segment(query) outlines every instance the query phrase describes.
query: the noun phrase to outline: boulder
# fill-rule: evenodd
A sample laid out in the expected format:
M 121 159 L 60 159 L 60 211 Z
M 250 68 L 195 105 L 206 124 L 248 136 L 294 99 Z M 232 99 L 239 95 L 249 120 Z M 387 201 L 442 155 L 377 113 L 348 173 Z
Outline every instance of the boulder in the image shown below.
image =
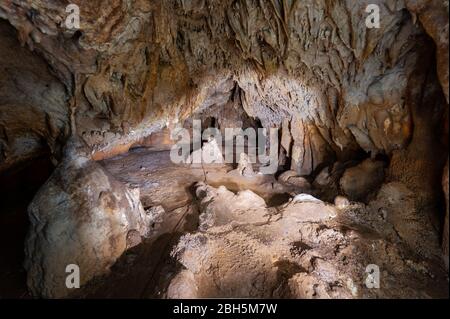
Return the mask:
M 346 170 L 340 180 L 340 187 L 344 194 L 348 196 L 350 200 L 357 201 L 362 201 L 366 199 L 367 195 L 378 189 L 381 185 L 384 179 L 384 162 L 380 161 L 375 161 L 371 159 L 366 159 L 366 160 L 357 165 Z
M 309 189 L 312 187 L 311 186 L 307 179 L 301 176 L 298 176 L 297 172 L 292 170 L 290 170 L 283 173 L 278 177 L 278 181 L 283 184 L 290 186 L 298 187 L 304 189 Z
M 200 222 L 199 229 L 204 231 L 214 226 L 219 226 L 227 224 L 231 222 L 238 223 L 263 223 L 267 221 L 266 203 L 261 197 L 249 190 L 241 191 L 235 194 L 227 189 L 223 186 L 216 188 L 210 186 L 203 183 L 196 183 L 196 195 L 200 202 L 200 207 L 204 212 L 199 216 Z
M 37 193 L 28 209 L 30 225 L 25 245 L 25 266 L 27 273 L 27 283 L 32 295 L 47 298 L 58 298 L 65 297 L 72 291 L 66 287 L 66 266 L 75 265 L 79 267 L 81 286 L 94 277 L 105 274 L 126 249 L 137 244 L 138 237 L 148 235 L 150 219 L 146 214 L 139 200 L 139 189 L 130 189 L 115 179 L 97 163 L 91 160 L 90 155 L 82 141 L 73 137 L 67 144 L 63 159 L 50 178 Z

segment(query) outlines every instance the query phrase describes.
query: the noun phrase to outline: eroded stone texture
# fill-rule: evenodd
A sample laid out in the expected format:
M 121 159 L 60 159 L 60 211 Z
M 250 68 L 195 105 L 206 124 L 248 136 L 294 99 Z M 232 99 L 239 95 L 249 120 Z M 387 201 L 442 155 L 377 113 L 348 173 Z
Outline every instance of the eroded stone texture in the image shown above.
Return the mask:
M 115 179 L 97 163 L 92 161 L 84 143 L 76 139 L 71 139 L 65 149 L 64 158 L 50 178 L 37 194 L 29 207 L 30 228 L 25 245 L 27 278 L 28 285 L 33 295 L 49 298 L 58 298 L 67 296 L 71 292 L 66 286 L 66 265 L 76 264 L 80 270 L 81 286 L 94 277 L 106 273 L 116 260 L 128 248 L 135 245 L 140 241 L 140 237 L 148 234 L 152 215 L 146 215 L 140 202 L 138 189 L 129 189 Z
M 430 258 L 441 256 L 441 250 L 439 246 L 439 235 L 432 225 L 426 211 L 422 211 L 420 201 L 412 190 L 407 185 L 397 182 L 383 184 L 375 199 L 369 203 L 368 208 L 371 212 L 391 224 L 395 231 L 395 235 L 391 237 L 391 241 L 397 242 L 402 241 L 418 254 Z M 383 232 L 380 228 L 378 231 Z
M 421 243 L 397 236 L 396 227 L 401 226 L 389 215 L 403 214 L 403 219 L 413 212 L 399 209 L 406 203 L 381 198 L 375 203 L 388 212 L 388 220 L 372 208 L 359 204 L 353 204 L 340 208 L 318 201 L 293 201 L 275 209 L 266 208 L 261 198 L 252 193 L 247 199 L 243 210 L 240 199 L 244 194 L 234 195 L 223 187 L 216 189 L 200 183 L 196 192 L 202 199 L 200 219 L 209 220 L 208 226 L 197 232 L 183 236 L 172 253 L 184 267 L 174 278 L 166 295 L 172 299 L 182 296 L 196 297 L 305 298 L 427 298 L 448 295 L 445 270 L 441 266 L 440 257 L 419 249 L 423 245 L 436 248 L 432 252 L 439 250 L 437 238 L 424 235 Z M 366 284 L 367 275 L 366 270 L 368 265 L 377 265 L 380 270 L 380 289 L 371 289 Z M 425 228 L 427 222 L 417 221 Z M 229 200 L 235 196 L 236 200 Z
M 18 29 L 20 39 L 46 57 L 70 92 L 74 92 L 77 130 L 90 146 L 98 150 L 113 148 L 115 144 L 126 144 L 163 127 L 168 119 L 184 120 L 194 111 L 225 104 L 233 97 L 239 99 L 250 116 L 259 118 L 264 126 L 280 126 L 283 119 L 293 120 L 293 167 L 302 174 L 309 174 L 323 162 L 335 156 L 341 157 L 360 147 L 373 153 L 388 152 L 405 146 L 410 138 L 414 120 L 413 107 L 407 97 L 410 91 L 422 90 L 414 72 L 415 64 L 428 59 L 417 48 L 429 46 L 424 31 L 414 18 L 418 16 L 439 47 L 439 62 L 444 60 L 448 29 L 442 1 L 370 1 L 381 6 L 381 29 L 368 29 L 365 25 L 367 1 L 298 1 L 292 2 L 270 1 L 135 1 L 74 1 L 81 9 L 81 29 L 77 32 L 67 30 L 64 25 L 65 5 L 44 0 L 28 0 L 15 5 L 10 1 L 2 2 L 0 14 Z M 441 62 L 439 66 L 441 82 L 445 90 L 446 77 Z
M 239 156 L 239 160 L 237 169 L 237 173 L 241 175 L 241 176 L 250 177 L 254 175 L 255 173 L 253 169 L 252 164 L 250 160 L 248 155 L 245 153 L 241 153 Z
M 340 180 L 340 186 L 342 190 L 351 200 L 358 201 L 362 201 L 370 194 L 376 191 L 382 183 L 384 179 L 384 163 L 381 161 L 375 161 L 368 159 L 354 167 L 348 168 L 344 173 Z
M 59 158 L 62 146 L 68 133 L 69 111 L 67 107 L 67 94 L 63 85 L 50 72 L 44 59 L 31 52 L 26 48 L 21 47 L 16 37 L 15 30 L 3 20 L 0 23 L 0 41 L 1 45 L 0 54 L 0 173 L 17 164 L 30 160 L 38 155 L 47 153 L 54 158 Z
M 0 2 L 0 16 L 16 28 L 19 41 L 46 61 L 53 75 L 42 64 L 43 60 L 12 44 L 11 34 L 5 35 L 0 24 L 2 77 L 0 81 L 0 169 L 32 157 L 38 151 L 48 147 L 55 158 L 68 135 L 69 119 L 72 115 L 72 133 L 85 140 L 96 161 L 126 152 L 134 145 L 145 144 L 146 138 L 178 123 L 187 126 L 193 118 L 214 119 L 219 128 L 259 126 L 281 128 L 284 165 L 296 173 L 285 180 L 300 189 L 308 189 L 307 176 L 317 186 L 323 187 L 322 195 L 331 202 L 339 192 L 339 181 L 355 155 L 386 156 L 390 159 L 386 177 L 387 185 L 379 191 L 378 200 L 384 203 L 392 195 L 411 209 L 410 215 L 401 215 L 399 207 L 388 206 L 395 218 L 382 209 L 375 214 L 399 226 L 388 236 L 395 234 L 420 254 L 424 250 L 409 233 L 423 228 L 413 223 L 410 230 L 401 225 L 402 218 L 425 220 L 424 212 L 435 212 L 441 197 L 442 168 L 447 158 L 445 143 L 441 142 L 444 109 L 448 107 L 448 1 L 436 0 L 304 1 L 198 0 L 112 0 L 73 0 L 81 9 L 81 28 L 77 31 L 65 28 L 66 2 L 46 0 L 4 1 Z M 236 295 L 290 295 L 302 297 L 361 297 L 351 268 L 341 273 L 335 257 L 275 264 L 267 253 L 256 255 L 252 248 L 261 246 L 259 229 L 241 234 L 231 232 L 228 239 L 213 239 L 213 249 L 227 247 L 229 242 L 248 241 L 248 247 L 232 246 L 232 253 L 256 256 L 242 268 L 258 277 L 254 288 L 245 285 Z M 30 207 L 31 216 L 57 206 L 47 192 L 60 188 L 83 193 L 82 204 L 100 211 L 98 218 L 109 220 L 107 209 L 110 196 L 122 198 L 130 192 L 119 184 L 117 194 L 109 176 L 100 166 L 88 160 L 88 174 L 77 177 L 59 168 Z M 393 257 L 394 264 L 387 267 L 392 274 L 406 276 L 405 286 L 394 286 L 391 295 L 422 296 L 420 286 L 408 291 L 412 279 L 422 284 L 423 267 L 399 257 L 396 250 L 388 241 L 361 238 L 357 234 L 357 241 L 346 246 L 351 253 L 343 255 L 353 260 L 359 277 L 362 265 L 358 259 Z M 315 246 L 322 257 L 332 252 L 317 244 L 329 239 L 327 230 L 339 248 L 350 240 L 347 233 L 320 220 L 318 228 L 303 239 L 292 239 L 302 243 L 291 246 L 302 251 Z M 367 29 L 365 8 L 368 3 L 381 6 L 381 29 Z M 81 189 L 79 182 L 94 183 L 94 190 L 103 189 L 91 175 L 99 174 L 111 187 L 90 203 L 90 188 Z M 126 245 L 120 240 L 98 268 L 105 269 Z M 234 279 L 213 293 L 228 295 L 234 292 Z M 270 293 L 261 282 L 278 284 L 277 278 L 291 278 Z M 209 296 L 199 285 L 186 293 Z M 264 184 L 269 191 L 284 188 L 273 182 Z M 39 280 L 30 284 L 35 292 L 43 289 Z M 362 248 L 374 253 L 370 256 L 354 254 Z M 336 288 L 330 281 L 337 272 L 340 285 Z M 319 269 L 323 276 L 300 269 Z M 57 221 L 57 212 L 47 221 L 52 225 Z M 257 265 L 262 265 L 265 274 L 259 277 Z M 40 250 L 28 249 L 30 258 Z M 311 282 L 319 282 L 316 290 L 310 288 Z M 339 205 L 341 212 L 353 205 Z M 299 201 L 290 205 L 313 205 Z M 228 200 L 234 196 L 222 190 Z M 361 216 L 372 217 L 364 209 Z M 42 210 L 38 207 L 40 201 L 45 204 Z M 76 212 L 69 207 L 65 214 Z M 356 194 L 353 198 L 362 198 L 364 194 Z M 203 233 L 199 246 L 203 250 Z M 135 240 L 136 232 L 127 237 Z M 30 267 L 31 274 L 40 271 Z M 377 251 L 385 254 L 375 258 Z M 189 273 L 182 278 L 193 279 Z M 171 193 L 163 188 L 162 195 Z
M 428 0 L 424 1 L 418 0 L 407 0 L 406 3 L 408 9 L 412 12 L 414 20 L 418 18 L 423 25 L 428 34 L 432 37 L 436 44 L 437 48 L 437 68 L 441 84 L 448 103 L 449 101 L 449 65 L 449 16 L 448 18 L 449 2 L 446 0 Z

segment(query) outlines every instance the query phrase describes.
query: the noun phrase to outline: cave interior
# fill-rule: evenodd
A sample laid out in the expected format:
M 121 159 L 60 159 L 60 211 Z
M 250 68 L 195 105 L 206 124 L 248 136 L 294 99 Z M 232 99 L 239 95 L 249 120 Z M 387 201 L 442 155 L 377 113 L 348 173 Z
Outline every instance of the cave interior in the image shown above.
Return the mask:
M 71 0 L 78 10 L 67 10 L 69 2 L 61 0 L 1 0 L 0 11 L 0 298 L 448 298 L 448 92 L 448 0 L 373 0 L 369 1 L 283 0 L 93 0 Z M 367 27 L 367 6 L 375 3 L 380 15 L 380 27 Z M 79 288 L 67 286 L 68 265 L 76 265 L 81 275 Z M 75 13 L 81 22 L 77 28 L 66 26 Z M 377 280 L 367 280 L 373 269 L 378 275 Z

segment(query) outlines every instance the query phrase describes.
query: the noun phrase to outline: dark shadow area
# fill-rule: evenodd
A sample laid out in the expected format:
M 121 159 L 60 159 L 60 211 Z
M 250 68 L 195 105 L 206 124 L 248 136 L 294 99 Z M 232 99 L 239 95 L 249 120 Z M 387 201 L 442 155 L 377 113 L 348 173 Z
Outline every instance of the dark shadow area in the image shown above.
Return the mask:
M 2 195 L 0 198 L 0 249 L 1 253 L 0 264 L 0 298 L 25 298 L 29 297 L 26 286 L 26 274 L 23 268 L 24 254 L 24 243 L 28 228 L 29 222 L 27 212 L 27 207 L 40 187 L 49 177 L 53 171 L 54 167 L 47 155 L 43 155 L 33 160 L 16 167 L 0 175 L 0 192 Z

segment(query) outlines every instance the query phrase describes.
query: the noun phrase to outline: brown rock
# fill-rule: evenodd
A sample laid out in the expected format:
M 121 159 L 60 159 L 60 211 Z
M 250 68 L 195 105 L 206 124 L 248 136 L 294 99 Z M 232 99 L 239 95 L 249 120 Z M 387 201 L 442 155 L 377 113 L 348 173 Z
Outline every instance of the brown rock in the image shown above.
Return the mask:
M 72 138 L 66 147 L 64 159 L 47 182 L 39 191 L 29 207 L 30 226 L 25 247 L 26 257 L 27 283 L 33 295 L 48 298 L 59 298 L 67 296 L 71 291 L 66 286 L 66 265 L 76 264 L 80 270 L 80 284 L 84 284 L 94 277 L 105 274 L 114 263 L 128 247 L 136 245 L 139 237 L 148 235 L 150 221 L 143 209 L 139 199 L 139 190 L 130 190 L 115 179 L 98 164 L 90 159 L 89 153 L 79 140 Z
M 342 196 L 336 196 L 335 200 L 334 201 L 335 206 L 339 209 L 344 209 L 350 206 L 350 202 L 346 197 Z
M 311 188 L 311 186 L 307 179 L 298 175 L 296 171 L 286 171 L 279 176 L 278 179 L 279 182 L 284 184 L 293 186 L 304 189 L 306 190 Z
M 0 2 L 0 7 L 0 73 L 0 172 L 44 153 L 56 162 L 69 134 L 69 117 L 73 136 L 79 134 L 93 151 L 93 160 L 101 160 L 124 153 L 133 153 L 129 167 L 115 166 L 118 178 L 127 173 L 130 182 L 141 181 L 149 205 L 165 203 L 165 207 L 176 208 L 192 201 L 189 187 L 199 180 L 233 188 L 233 192 L 204 186 L 200 198 L 202 234 L 187 236 L 179 244 L 189 246 L 177 257 L 188 270 L 177 280 L 188 281 L 187 290 L 175 283 L 172 296 L 332 297 L 431 297 L 423 288 L 447 281 L 431 276 L 438 239 L 427 218 L 441 198 L 442 167 L 448 155 L 442 120 L 448 112 L 448 0 L 372 0 L 381 7 L 381 28 L 370 29 L 365 26 L 367 1 L 342 0 L 338 1 L 134 0 L 72 0 L 81 8 L 81 29 L 69 30 L 65 25 L 67 1 L 37 0 Z M 29 208 L 33 226 L 27 253 L 32 292 L 46 296 L 63 295 L 61 263 L 70 257 L 62 245 L 68 244 L 74 256 L 87 265 L 88 278 L 104 272 L 125 247 L 136 246 L 142 233 L 139 220 L 144 218 L 135 192 L 124 187 L 80 150 L 66 158 Z M 195 118 L 201 118 L 204 126 L 244 128 L 251 127 L 282 128 L 280 166 L 294 170 L 281 178 L 278 184 L 272 176 L 237 177 L 208 174 L 204 167 L 190 167 L 192 173 L 160 163 L 168 159 L 160 154 L 142 165 L 143 153 L 129 151 L 134 145 L 165 149 L 170 145 L 166 128 L 175 123 L 185 125 Z M 395 282 L 387 291 L 366 291 L 361 278 L 368 260 L 381 264 L 387 274 L 386 282 Z M 310 191 L 309 181 L 318 173 L 312 192 L 324 202 L 294 200 L 282 207 L 266 208 L 257 193 L 287 196 Z M 353 168 L 341 164 L 365 155 L 388 157 L 388 183 L 379 189 L 385 175 L 381 162 L 367 160 Z M 92 223 L 99 222 L 103 232 L 85 244 L 72 220 L 94 234 Z M 342 192 L 351 200 L 370 201 L 368 208 L 355 203 L 341 210 L 324 203 L 335 199 L 338 208 L 348 204 L 335 196 Z M 221 147 L 212 143 L 194 153 L 202 156 Z M 81 256 L 81 243 L 95 252 Z M 293 236 L 292 243 L 282 236 L 281 228 Z M 444 237 L 444 250 L 448 256 L 448 230 Z M 42 268 L 56 274 L 55 283 Z M 240 172 L 250 172 L 249 165 L 241 165 Z M 418 261 L 414 258 L 429 256 L 433 260 Z M 149 213 L 159 217 L 161 209 Z M 56 233 L 64 235 L 60 245 Z M 86 261 L 99 257 L 100 263 Z M 50 236 L 52 243 L 48 244 L 44 235 Z M 144 178 L 153 173 L 154 181 Z M 246 190 L 251 184 L 256 193 Z M 412 254 L 402 246 L 411 247 Z
M 374 161 L 369 158 L 358 165 L 346 170 L 340 180 L 340 186 L 342 190 L 351 200 L 358 201 L 364 200 L 370 193 L 374 191 L 380 186 L 384 179 L 384 163 L 380 161 Z
M 443 1 L 413 0 L 403 2 L 379 1 L 385 23 L 378 29 L 367 29 L 364 22 L 365 3 L 352 1 L 330 2 L 304 1 L 302 5 L 290 4 L 289 8 L 279 9 L 266 2 L 253 2 L 243 6 L 233 1 L 209 1 L 207 6 L 179 5 L 178 1 L 135 1 L 124 10 L 118 0 L 105 5 L 99 0 L 87 2 L 74 1 L 80 5 L 83 23 L 79 32 L 64 28 L 65 6 L 48 0 L 35 0 L 14 4 L 10 1 L 0 4 L 0 14 L 17 29 L 20 40 L 45 58 L 69 92 L 73 92 L 75 127 L 91 147 L 107 153 L 117 145 L 130 145 L 161 129 L 168 119 L 185 120 L 194 112 L 210 109 L 226 110 L 227 115 L 218 120 L 221 127 L 238 124 L 240 112 L 229 111 L 228 105 L 242 104 L 247 116 L 257 118 L 264 127 L 284 127 L 282 143 L 292 159 L 292 168 L 302 175 L 308 175 L 332 156 L 342 156 L 361 147 L 374 153 L 388 152 L 405 146 L 410 138 L 416 115 L 407 97 L 425 86 L 418 80 L 426 71 L 414 72 L 416 65 L 430 56 L 430 52 L 410 48 L 433 47 L 424 35 L 428 33 L 437 45 L 439 79 L 446 95 L 448 90 L 448 35 L 448 15 Z M 432 79 L 427 90 L 442 93 L 437 77 Z M 38 18 L 29 19 L 30 11 Z M 415 21 L 417 15 L 424 29 Z

